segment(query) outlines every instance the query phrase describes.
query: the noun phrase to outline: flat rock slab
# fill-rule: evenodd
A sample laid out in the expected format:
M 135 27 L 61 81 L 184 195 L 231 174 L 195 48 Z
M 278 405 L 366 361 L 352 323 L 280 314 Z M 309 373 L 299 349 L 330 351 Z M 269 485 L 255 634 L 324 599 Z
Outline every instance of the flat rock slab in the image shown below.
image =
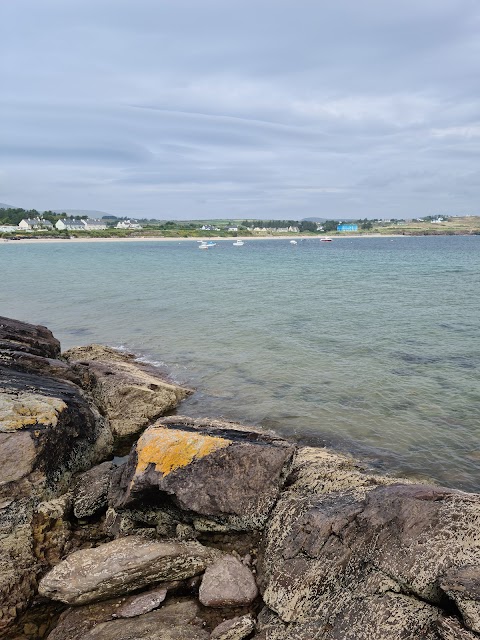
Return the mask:
M 167 587 L 159 587 L 146 592 L 134 596 L 130 596 L 127 601 L 117 610 L 114 617 L 117 618 L 126 618 L 135 617 L 149 612 L 159 607 L 162 602 L 166 599 L 168 591 Z
M 124 508 L 147 501 L 155 507 L 155 491 L 157 496 L 157 506 L 161 507 L 166 494 L 170 496 L 178 508 L 202 516 L 222 519 L 238 530 L 260 529 L 264 524 L 278 496 L 286 475 L 295 449 L 294 445 L 272 435 L 230 423 L 194 420 L 186 418 L 175 417 L 162 420 L 148 428 L 141 436 L 131 452 L 123 475 L 121 479 L 115 507 Z
M 218 558 L 219 552 L 207 548 L 196 542 L 161 541 L 148 541 L 137 536 L 129 536 L 96 547 L 75 552 L 49 572 L 40 582 L 39 593 L 44 596 L 70 604 L 79 605 L 106 599 L 125 594 L 162 581 L 179 580 L 189 578 L 200 573 L 213 561 Z
M 184 598 L 164 604 L 161 609 L 130 619 L 111 619 L 122 603 L 122 599 L 103 602 L 70 609 L 62 614 L 56 628 L 48 635 L 48 640 L 181 640 L 207 640 L 209 635 L 203 628 L 203 622 L 199 616 L 199 608 L 196 602 Z
M 199 600 L 204 606 L 217 608 L 243 606 L 250 605 L 258 595 L 258 591 L 254 576 L 249 569 L 233 556 L 225 556 L 206 568 L 199 591 Z
M 210 636 L 210 640 L 243 640 L 249 636 L 254 630 L 255 626 L 255 622 L 252 615 L 246 615 L 244 616 L 238 617 L 225 621 L 217 626 L 212 632 Z
M 148 367 L 136 361 L 132 355 L 122 353 L 108 347 L 96 345 L 68 349 L 63 355 L 75 368 L 82 380 L 82 384 L 92 395 L 96 403 L 108 418 L 113 434 L 119 437 L 125 437 L 139 432 L 160 416 L 173 409 L 193 391 L 168 382 L 152 367 Z

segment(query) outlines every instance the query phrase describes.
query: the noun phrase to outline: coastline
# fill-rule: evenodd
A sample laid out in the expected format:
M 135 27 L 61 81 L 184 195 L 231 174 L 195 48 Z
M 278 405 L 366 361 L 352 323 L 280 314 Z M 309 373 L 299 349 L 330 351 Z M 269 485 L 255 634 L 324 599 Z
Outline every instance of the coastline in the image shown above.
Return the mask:
M 79 243 L 129 242 L 195 242 L 203 240 L 205 241 L 226 242 L 240 240 L 247 241 L 270 240 L 316 240 L 320 241 L 323 236 L 313 236 L 289 234 L 282 236 L 251 236 L 211 237 L 206 236 L 198 237 L 177 238 L 169 237 L 130 237 L 116 238 L 112 237 L 106 238 L 49 238 L 22 238 L 17 240 L 6 239 L 8 243 L 32 244 Z M 395 238 L 418 237 L 426 237 L 424 236 L 411 236 L 392 234 L 374 234 L 356 235 L 346 234 L 339 236 L 332 236 L 332 240 L 344 239 L 369 238 Z
M 289 640 L 355 638 L 359 640 L 474 640 L 480 630 L 480 598 L 477 587 L 480 573 L 480 495 L 391 475 L 378 475 L 370 466 L 332 449 L 298 444 L 272 431 L 222 419 L 171 414 L 193 390 L 166 382 L 158 372 L 109 347 L 93 344 L 62 351 L 60 343 L 47 327 L 2 317 L 0 323 L 7 388 L 0 391 L 4 412 L 1 453 L 0 509 L 4 532 L 0 544 L 0 636 L 22 640 L 83 640 L 87 638 L 159 638 Z M 42 427 L 32 433 L 32 419 Z M 133 447 L 123 453 L 126 438 Z

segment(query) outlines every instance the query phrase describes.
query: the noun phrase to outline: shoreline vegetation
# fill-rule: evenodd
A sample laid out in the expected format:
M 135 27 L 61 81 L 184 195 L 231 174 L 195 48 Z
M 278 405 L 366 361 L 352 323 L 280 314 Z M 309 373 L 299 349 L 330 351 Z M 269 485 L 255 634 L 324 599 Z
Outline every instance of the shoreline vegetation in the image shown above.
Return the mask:
M 328 220 L 317 218 L 299 220 L 266 220 L 254 219 L 190 220 L 128 219 L 110 215 L 94 220 L 85 215 L 76 217 L 50 211 L 40 213 L 34 210 L 0 208 L 0 238 L 9 241 L 65 241 L 69 242 L 127 240 L 138 241 L 169 240 L 173 241 L 192 240 L 216 240 L 292 239 L 331 238 L 436 236 L 451 235 L 480 235 L 480 216 L 430 216 L 414 219 L 370 220 L 366 218 L 357 220 Z

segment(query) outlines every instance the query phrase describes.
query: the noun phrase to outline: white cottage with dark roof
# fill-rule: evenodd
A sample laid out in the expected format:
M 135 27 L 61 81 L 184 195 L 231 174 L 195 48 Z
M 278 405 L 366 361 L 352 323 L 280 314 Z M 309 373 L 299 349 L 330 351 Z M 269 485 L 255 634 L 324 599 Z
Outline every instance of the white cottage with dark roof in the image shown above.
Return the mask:
M 22 219 L 18 225 L 19 229 L 27 231 L 36 230 L 53 230 L 53 224 L 49 221 L 42 218 L 35 218 L 31 219 Z
M 107 229 L 107 225 L 101 220 L 95 219 L 82 219 L 81 222 L 82 222 L 84 226 L 84 230 L 92 231 L 96 231 L 103 230 Z
M 70 232 L 79 231 L 85 231 L 85 226 L 83 225 L 81 220 L 75 219 L 59 219 L 55 225 L 57 229 L 62 231 L 65 230 Z

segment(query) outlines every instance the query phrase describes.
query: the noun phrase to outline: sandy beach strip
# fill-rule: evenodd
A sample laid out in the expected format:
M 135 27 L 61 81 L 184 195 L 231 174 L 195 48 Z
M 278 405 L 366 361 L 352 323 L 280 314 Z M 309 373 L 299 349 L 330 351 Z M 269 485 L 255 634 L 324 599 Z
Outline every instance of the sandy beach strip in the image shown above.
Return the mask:
M 23 238 L 14 240 L 9 238 L 5 239 L 10 244 L 27 244 L 84 243 L 152 242 L 197 242 L 201 241 L 226 242 L 234 242 L 237 240 L 243 240 L 244 242 L 262 240 L 322 240 L 326 236 L 311 236 L 287 234 L 283 236 L 249 236 L 227 237 L 190 237 L 186 238 L 162 237 L 155 236 L 155 237 L 142 236 L 138 237 L 122 237 L 96 238 L 88 237 L 82 238 L 78 237 L 72 238 Z M 377 234 L 351 235 L 346 234 L 331 236 L 333 241 L 340 239 L 371 238 L 393 238 L 412 237 L 412 236 Z

